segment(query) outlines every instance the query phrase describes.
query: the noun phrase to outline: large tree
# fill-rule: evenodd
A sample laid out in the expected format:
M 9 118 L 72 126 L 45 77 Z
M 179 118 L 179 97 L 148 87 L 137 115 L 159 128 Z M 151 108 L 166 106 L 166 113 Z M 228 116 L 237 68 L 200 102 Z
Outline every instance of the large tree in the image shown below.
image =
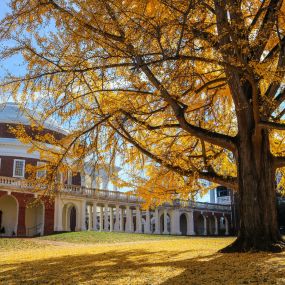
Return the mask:
M 1 51 L 3 59 L 21 53 L 26 63 L 26 73 L 22 76 L 17 75 L 17 70 L 3 78 L 3 93 L 23 94 L 21 99 L 34 99 L 41 103 L 43 118 L 56 114 L 63 124 L 70 121 L 72 130 L 62 145 L 65 150 L 58 155 L 58 162 L 62 162 L 65 155 L 80 156 L 96 152 L 97 157 L 108 156 L 111 161 L 115 150 L 126 154 L 126 161 L 137 163 L 140 155 L 147 157 L 148 181 L 137 180 L 145 185 L 139 189 L 151 188 L 150 197 L 166 192 L 169 197 L 188 192 L 199 184 L 200 179 L 227 186 L 238 191 L 240 212 L 240 228 L 237 240 L 224 251 L 271 250 L 282 250 L 284 246 L 277 224 L 275 178 L 276 169 L 285 166 L 284 132 L 285 126 L 284 118 L 285 30 L 285 3 L 281 0 L 55 0 L 11 0 L 10 5 L 12 10 L 1 23 L 1 39 L 9 44 Z M 160 187 L 150 187 L 156 183 Z M 134 148 L 126 148 L 131 144 Z

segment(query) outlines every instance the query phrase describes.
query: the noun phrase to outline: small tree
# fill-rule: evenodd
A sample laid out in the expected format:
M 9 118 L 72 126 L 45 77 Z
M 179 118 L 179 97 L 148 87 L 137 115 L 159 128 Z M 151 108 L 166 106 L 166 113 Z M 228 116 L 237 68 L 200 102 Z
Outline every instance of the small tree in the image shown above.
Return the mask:
M 10 57 L 17 53 L 21 53 L 27 65 L 26 75 L 8 74 L 3 80 L 3 91 L 15 94 L 21 91 L 23 98 L 41 101 L 44 117 L 56 113 L 63 123 L 72 117 L 73 130 L 65 140 L 65 150 L 59 157 L 69 154 L 73 156 L 87 154 L 96 151 L 98 156 L 108 155 L 111 161 L 115 150 L 125 152 L 127 161 L 137 162 L 140 153 L 154 161 L 148 164 L 150 181 L 147 186 L 156 181 L 159 187 L 152 187 L 149 198 L 164 192 L 171 197 L 179 188 L 181 193 L 187 193 L 197 185 L 200 178 L 238 190 L 240 210 L 240 229 L 237 240 L 223 251 L 281 250 L 285 247 L 277 226 L 275 192 L 275 169 L 285 166 L 284 149 L 284 106 L 285 42 L 284 19 L 285 3 L 281 0 L 198 0 L 141 0 L 137 1 L 95 0 L 11 0 L 12 11 L 1 23 L 1 40 L 11 40 L 15 43 L 2 51 L 2 57 Z M 127 148 L 121 139 L 132 145 L 136 148 Z M 146 181 L 138 180 L 142 185 Z

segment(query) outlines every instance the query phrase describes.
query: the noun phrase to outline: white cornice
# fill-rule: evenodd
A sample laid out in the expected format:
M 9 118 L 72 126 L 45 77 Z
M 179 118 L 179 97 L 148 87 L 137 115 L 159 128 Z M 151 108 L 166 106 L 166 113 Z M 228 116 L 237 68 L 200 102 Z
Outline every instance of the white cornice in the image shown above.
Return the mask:
M 39 159 L 40 156 L 38 152 L 28 153 L 29 148 L 30 150 L 31 144 L 25 144 L 21 143 L 18 139 L 12 138 L 0 138 L 0 155 L 3 156 L 12 156 L 17 157 L 30 158 Z

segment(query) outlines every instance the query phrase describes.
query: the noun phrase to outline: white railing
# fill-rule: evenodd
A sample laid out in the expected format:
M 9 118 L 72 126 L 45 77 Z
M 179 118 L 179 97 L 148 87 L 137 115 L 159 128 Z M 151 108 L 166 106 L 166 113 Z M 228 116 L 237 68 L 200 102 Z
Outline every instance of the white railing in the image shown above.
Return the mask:
M 32 188 L 32 184 L 22 179 L 17 178 L 9 177 L 0 176 L 0 186 L 8 186 L 18 188 L 22 188 L 26 189 L 28 188 Z
M 136 202 L 138 203 L 143 202 L 143 199 L 135 195 L 121 192 L 117 191 L 113 191 L 100 189 L 83 187 L 71 185 L 65 185 L 61 188 L 60 192 L 73 194 L 75 195 L 79 195 L 86 196 L 92 198 L 96 198 L 106 200 L 118 201 L 129 202 Z
M 177 199 L 173 201 L 173 205 L 176 206 L 181 206 L 186 208 L 189 207 L 193 209 L 205 210 L 212 211 L 231 211 L 231 205 L 218 204 L 199 202 L 197 202 L 189 200 L 181 200 Z
M 82 196 L 98 199 L 134 203 L 143 203 L 144 201 L 142 198 L 132 194 L 115 191 L 106 190 L 94 188 L 89 188 L 80 186 L 72 185 L 63 185 L 58 191 L 67 194 Z M 200 210 L 217 211 L 231 211 L 231 205 L 215 204 L 182 200 L 176 199 L 171 203 L 166 203 L 165 206 L 179 206 L 184 208 L 188 208 Z M 7 177 L 0 176 L 0 186 L 10 187 L 24 189 L 32 189 L 32 184 L 27 183 L 25 180 L 15 178 Z
M 17 187 L 21 187 L 21 181 L 19 179 L 7 177 L 0 176 L 0 185 L 9 185 Z
M 112 200 L 126 202 L 133 202 L 138 203 L 143 202 L 143 199 L 135 195 L 121 192 L 117 191 L 113 191 L 100 189 L 90 188 L 73 185 L 63 185 L 59 190 L 60 192 L 75 195 L 84 196 L 88 197 L 101 199 L 106 200 Z M 25 180 L 16 178 L 0 176 L 0 186 L 15 188 L 24 189 L 31 189 L 33 188 L 32 184 L 27 183 Z

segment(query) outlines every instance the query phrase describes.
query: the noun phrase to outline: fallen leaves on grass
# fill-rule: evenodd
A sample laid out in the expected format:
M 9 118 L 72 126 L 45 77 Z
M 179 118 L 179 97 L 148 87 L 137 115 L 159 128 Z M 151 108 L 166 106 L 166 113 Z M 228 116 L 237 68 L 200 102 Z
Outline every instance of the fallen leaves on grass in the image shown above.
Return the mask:
M 153 241 L 128 244 L 105 244 L 93 246 L 89 245 L 46 245 L 45 247 L 31 248 L 21 250 L 4 252 L 0 257 L 0 282 L 4 284 L 161 284 L 166 285 L 175 284 L 212 284 L 284 284 L 285 268 L 284 254 L 253 253 L 237 254 L 221 254 L 216 251 L 233 241 L 229 238 L 190 238 L 184 239 Z

